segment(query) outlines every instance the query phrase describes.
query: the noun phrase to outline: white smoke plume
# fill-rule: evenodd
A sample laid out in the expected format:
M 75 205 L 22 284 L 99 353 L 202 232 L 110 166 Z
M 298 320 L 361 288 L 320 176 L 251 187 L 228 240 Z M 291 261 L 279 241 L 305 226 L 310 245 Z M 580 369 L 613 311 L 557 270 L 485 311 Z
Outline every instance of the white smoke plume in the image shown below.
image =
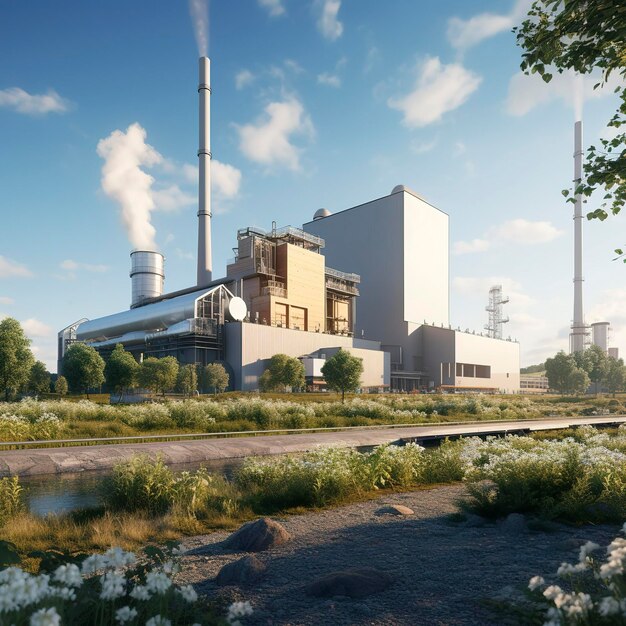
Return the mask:
M 127 128 L 126 132 L 117 129 L 107 137 L 99 141 L 97 148 L 98 155 L 104 160 L 101 182 L 103 191 L 120 204 L 122 221 L 125 227 L 131 244 L 137 249 L 156 250 L 155 229 L 151 223 L 151 213 L 155 208 L 152 189 L 154 178 L 141 169 L 141 166 L 152 166 L 162 161 L 162 157 L 153 147 L 146 143 L 146 131 L 140 124 L 134 123 Z
M 189 8 L 194 28 L 199 55 L 204 56 L 208 56 L 209 32 L 209 21 L 208 0 L 189 0 Z

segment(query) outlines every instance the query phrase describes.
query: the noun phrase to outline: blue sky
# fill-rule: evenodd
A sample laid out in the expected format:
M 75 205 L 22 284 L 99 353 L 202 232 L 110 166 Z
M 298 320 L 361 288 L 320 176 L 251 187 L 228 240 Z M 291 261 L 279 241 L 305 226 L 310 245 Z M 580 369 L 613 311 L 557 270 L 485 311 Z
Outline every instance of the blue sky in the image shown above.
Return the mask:
M 397 183 L 410 186 L 451 216 L 451 322 L 464 328 L 482 329 L 490 284 L 501 282 L 510 298 L 507 333 L 521 341 L 523 365 L 536 362 L 566 346 L 572 306 L 572 215 L 560 192 L 571 183 L 576 80 L 560 76 L 548 86 L 519 74 L 520 51 L 510 30 L 525 15 L 527 1 L 303 0 L 213 0 L 210 7 L 209 52 L 212 59 L 212 151 L 214 159 L 214 276 L 223 275 L 239 226 L 302 225 L 321 206 L 337 211 L 387 194 Z M 96 317 L 127 308 L 130 298 L 129 251 L 138 241 L 122 224 L 120 199 L 128 204 L 132 220 L 148 219 L 155 229 L 154 240 L 166 256 L 166 291 L 187 287 L 195 280 L 197 107 L 197 47 L 187 2 L 6 0 L 0 4 L 0 238 L 0 316 L 10 315 L 23 322 L 38 356 L 55 370 L 57 330 L 82 317 Z M 612 343 L 626 350 L 626 293 L 623 264 L 612 262 L 612 250 L 624 243 L 623 219 L 585 223 L 585 309 L 588 322 L 606 319 L 614 326 Z M 597 141 L 617 103 L 610 91 L 592 93 L 593 78 L 582 84 L 586 145 Z M 132 184 L 123 184 L 105 167 L 123 159 L 135 174 Z

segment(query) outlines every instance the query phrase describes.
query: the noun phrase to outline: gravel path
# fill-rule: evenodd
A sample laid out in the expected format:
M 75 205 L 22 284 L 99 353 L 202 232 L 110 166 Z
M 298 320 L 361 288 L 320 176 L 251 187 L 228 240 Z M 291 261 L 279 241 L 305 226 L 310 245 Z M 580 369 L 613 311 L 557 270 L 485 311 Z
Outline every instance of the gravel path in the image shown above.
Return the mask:
M 558 525 L 549 532 L 528 530 L 517 523 L 480 524 L 480 518 L 454 522 L 450 515 L 457 511 L 456 503 L 464 494 L 463 486 L 448 486 L 430 490 L 407 493 L 387 493 L 378 499 L 322 511 L 273 519 L 282 523 L 292 536 L 292 541 L 256 555 L 269 568 L 260 582 L 246 587 L 218 587 L 212 580 L 222 566 L 245 555 L 227 551 L 220 543 L 231 533 L 221 532 L 186 539 L 182 546 L 188 551 L 183 558 L 182 580 L 194 584 L 200 593 L 223 596 L 226 600 L 250 600 L 255 612 L 245 621 L 245 625 L 429 625 L 498 626 L 515 622 L 489 608 L 485 600 L 501 599 L 511 590 L 522 590 L 532 575 L 541 574 L 548 579 L 562 561 L 576 561 L 578 547 L 589 539 L 605 545 L 618 533 L 618 526 L 601 526 L 576 528 Z M 346 568 L 371 566 L 391 574 L 394 583 L 385 591 L 361 600 L 345 598 L 319 599 L 306 596 L 304 589 L 308 583 L 326 574 Z M 392 504 L 402 504 L 414 510 L 414 515 L 403 517 L 375 515 L 380 508 Z

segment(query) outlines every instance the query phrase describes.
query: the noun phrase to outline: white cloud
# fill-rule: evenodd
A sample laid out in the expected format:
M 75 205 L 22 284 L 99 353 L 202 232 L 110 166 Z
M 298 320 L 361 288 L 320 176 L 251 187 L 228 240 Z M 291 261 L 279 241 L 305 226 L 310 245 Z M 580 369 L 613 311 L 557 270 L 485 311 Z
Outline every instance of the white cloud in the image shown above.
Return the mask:
M 507 242 L 525 245 L 531 245 L 547 243 L 564 234 L 548 221 L 531 221 L 520 218 L 507 221 L 500 225 L 489 229 L 483 237 L 467 241 L 458 241 L 454 243 L 453 253 L 457 255 L 482 252 L 501 242 Z
M 490 235 L 492 239 L 502 239 L 508 241 L 524 244 L 537 244 L 550 242 L 563 233 L 547 221 L 531 221 L 520 218 L 508 221 L 490 231 Z
M 299 156 L 301 150 L 292 143 L 292 135 L 303 135 L 312 136 L 314 130 L 313 125 L 302 104 L 295 97 L 279 102 L 272 102 L 265 107 L 265 116 L 254 124 L 248 124 L 241 126 L 236 126 L 239 134 L 239 146 L 244 155 L 252 161 L 268 166 L 282 166 L 295 171 L 300 168 Z
M 65 270 L 70 271 L 84 270 L 88 272 L 99 273 L 103 273 L 109 270 L 108 266 L 101 264 L 90 264 L 78 262 L 70 259 L 65 259 L 60 265 L 61 268 Z
M 25 266 L 12 260 L 0 255 L 0 278 L 23 277 L 30 277 L 34 274 Z
M 317 76 L 317 80 L 318 84 L 320 84 L 337 88 L 341 87 L 341 78 L 337 75 L 326 73 L 322 73 Z
M 241 170 L 231 165 L 223 163 L 214 159 L 211 166 L 212 182 L 217 194 L 227 199 L 231 199 L 235 197 L 239 194 L 242 176 Z
M 467 147 L 466 146 L 462 141 L 459 141 L 455 143 L 454 150 L 453 154 L 455 157 L 460 156 L 466 152 L 467 151 Z
M 21 325 L 26 335 L 31 338 L 36 337 L 45 337 L 50 336 L 53 332 L 52 328 L 48 325 L 34 318 L 29 318 L 29 319 L 22 321 Z
M 388 100 L 388 106 L 401 111 L 404 115 L 404 123 L 410 127 L 420 127 L 428 125 L 441 119 L 444 114 L 461 106 L 478 87 L 482 78 L 458 64 L 443 65 L 438 57 L 430 57 L 418 66 L 418 75 L 415 88 L 405 96 Z
M 485 239 L 481 239 L 477 238 L 470 241 L 458 241 L 453 244 L 453 253 L 456 255 L 471 253 L 482 252 L 490 248 L 490 242 Z
M 437 144 L 437 139 L 433 139 L 432 141 L 420 142 L 416 141 L 412 141 L 410 145 L 411 151 L 416 154 L 424 154 L 429 152 L 433 150 Z
M 582 104 L 584 100 L 597 99 L 610 96 L 614 93 L 614 88 L 624 84 L 617 75 L 613 76 L 603 88 L 594 89 L 594 85 L 601 83 L 601 75 L 597 73 L 586 75 L 578 75 L 571 71 L 561 73 L 555 72 L 551 81 L 547 83 L 537 74 L 526 75 L 520 72 L 510 79 L 506 104 L 507 113 L 514 116 L 522 116 L 539 106 L 561 99 L 565 104 L 575 109 L 579 118 L 582 112 Z
M 193 260 L 195 257 L 193 253 L 189 251 L 185 251 L 177 247 L 176 252 L 177 256 L 181 259 L 186 260 Z
M 285 14 L 285 8 L 282 0 L 258 0 L 260 6 L 264 8 L 268 11 L 269 15 L 273 17 L 277 17 Z
M 0 107 L 5 107 L 13 109 L 18 112 L 30 115 L 44 115 L 48 113 L 61 113 L 65 112 L 69 109 L 70 103 L 53 90 L 49 90 L 46 94 L 40 95 L 33 95 L 18 87 L 12 87 L 0 91 Z
M 466 20 L 456 17 L 450 18 L 448 22 L 447 35 L 448 40 L 453 47 L 461 50 L 465 50 L 504 31 L 509 31 L 520 22 L 527 13 L 533 0 L 517 0 L 509 14 L 481 13 Z
M 152 191 L 152 194 L 156 209 L 163 212 L 176 212 L 183 208 L 197 204 L 197 196 L 189 193 L 183 190 L 176 184 L 172 184 L 164 188 Z
M 147 132 L 137 122 L 127 128 L 126 132 L 117 129 L 107 137 L 99 141 L 96 152 L 103 160 L 101 184 L 105 193 L 120 204 L 122 221 L 125 227 L 131 244 L 136 248 L 152 250 L 156 249 L 155 236 L 156 231 L 151 222 L 151 213 L 155 208 L 152 186 L 155 179 L 144 171 L 141 166 L 151 166 L 163 161 L 162 157 L 153 147 L 146 143 Z
M 509 277 L 501 276 L 477 277 L 463 277 L 459 276 L 454 278 L 452 282 L 454 290 L 458 293 L 467 296 L 479 297 L 487 301 L 489 289 L 495 285 L 502 285 L 503 289 L 503 295 L 509 297 L 511 301 L 518 308 L 523 308 L 533 303 L 533 299 L 523 291 L 522 285 Z
M 240 90 L 252 83 L 254 80 L 254 76 L 251 71 L 247 70 L 248 69 L 243 69 L 236 74 L 235 79 L 235 85 L 237 90 Z
M 320 13 L 317 24 L 319 30 L 324 37 L 330 40 L 335 40 L 341 36 L 343 31 L 343 25 L 338 19 L 338 12 L 341 7 L 341 0 L 317 0 L 316 4 Z
M 371 46 L 368 50 L 366 56 L 363 72 L 366 74 L 368 73 L 380 62 L 381 58 L 380 50 L 375 46 Z
M 14 304 L 14 299 L 10 297 L 6 296 L 0 296 L 0 304 L 10 305 Z

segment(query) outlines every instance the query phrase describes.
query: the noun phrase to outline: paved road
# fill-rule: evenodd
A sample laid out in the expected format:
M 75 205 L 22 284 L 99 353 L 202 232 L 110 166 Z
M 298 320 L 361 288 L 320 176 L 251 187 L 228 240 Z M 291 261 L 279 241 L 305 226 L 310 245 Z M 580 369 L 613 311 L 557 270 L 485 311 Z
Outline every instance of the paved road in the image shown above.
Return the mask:
M 341 446 L 348 447 L 371 446 L 401 441 L 434 439 L 450 436 L 485 434 L 502 434 L 510 432 L 548 430 L 588 424 L 605 424 L 626 423 L 626 416 L 609 415 L 597 417 L 558 417 L 533 420 L 485 422 L 444 425 L 426 425 L 407 427 L 301 434 L 254 436 L 173 442 L 95 445 L 91 446 L 0 451 L 0 477 L 14 475 L 20 476 L 108 469 L 118 462 L 137 454 L 145 454 L 155 458 L 159 454 L 170 464 L 309 451 L 315 447 Z

